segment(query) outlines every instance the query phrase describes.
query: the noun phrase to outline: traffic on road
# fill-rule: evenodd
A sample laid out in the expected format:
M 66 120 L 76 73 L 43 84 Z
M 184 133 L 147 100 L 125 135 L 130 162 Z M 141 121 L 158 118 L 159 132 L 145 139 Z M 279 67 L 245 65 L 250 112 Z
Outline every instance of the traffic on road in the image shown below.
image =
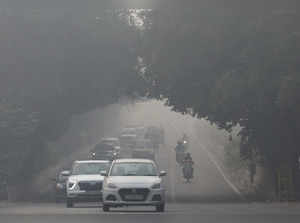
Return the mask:
M 167 174 L 164 170 L 159 171 L 155 159 L 158 154 L 158 151 L 164 140 L 161 128 L 153 127 L 131 126 L 123 129 L 119 137 L 102 138 L 99 143 L 92 148 L 86 160 L 75 160 L 72 165 L 70 170 L 64 170 L 60 172 L 54 180 L 55 184 L 55 198 L 56 202 L 64 201 L 67 208 L 73 208 L 76 204 L 86 202 L 95 202 L 101 204 L 104 212 L 108 212 L 112 208 L 128 206 L 153 206 L 157 212 L 164 212 L 166 200 L 165 195 L 166 189 L 163 183 L 163 177 Z
M 300 223 L 300 0 L 51 0 L 0 0 L 0 223 L 153 223 L 282 223 Z

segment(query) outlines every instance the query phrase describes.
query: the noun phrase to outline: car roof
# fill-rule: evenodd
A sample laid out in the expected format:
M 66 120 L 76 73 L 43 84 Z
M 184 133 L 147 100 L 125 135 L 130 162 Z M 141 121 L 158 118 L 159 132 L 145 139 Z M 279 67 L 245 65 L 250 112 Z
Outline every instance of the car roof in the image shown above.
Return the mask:
M 121 137 L 137 137 L 137 135 L 135 134 L 122 134 Z
M 75 163 L 108 163 L 111 161 L 105 160 L 76 160 Z
M 102 138 L 101 141 L 117 141 L 120 139 L 113 137 L 109 137 L 111 138 Z
M 118 163 L 154 163 L 154 162 L 153 160 L 145 159 L 118 159 L 113 162 Z

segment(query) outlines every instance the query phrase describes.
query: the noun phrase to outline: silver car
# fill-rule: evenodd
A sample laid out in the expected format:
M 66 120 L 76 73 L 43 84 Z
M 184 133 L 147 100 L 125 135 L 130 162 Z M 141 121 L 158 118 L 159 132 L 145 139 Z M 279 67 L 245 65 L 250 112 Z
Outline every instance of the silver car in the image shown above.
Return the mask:
M 163 187 L 161 177 L 166 175 L 165 171 L 158 172 L 157 167 L 154 161 L 145 159 L 121 159 L 113 161 L 109 172 L 102 171 L 102 175 L 106 176 L 103 185 L 103 211 L 108 212 L 111 207 L 132 206 L 155 206 L 157 212 L 163 212 L 165 209 L 165 190 Z
M 101 171 L 105 171 L 109 169 L 110 163 L 109 161 L 99 160 L 89 160 L 85 161 L 75 161 L 72 167 L 71 174 L 68 179 L 66 184 L 67 190 L 67 199 L 66 203 L 67 207 L 73 207 L 74 203 L 79 202 L 88 202 L 92 201 L 99 202 L 102 200 L 102 187 L 104 178 L 101 174 Z

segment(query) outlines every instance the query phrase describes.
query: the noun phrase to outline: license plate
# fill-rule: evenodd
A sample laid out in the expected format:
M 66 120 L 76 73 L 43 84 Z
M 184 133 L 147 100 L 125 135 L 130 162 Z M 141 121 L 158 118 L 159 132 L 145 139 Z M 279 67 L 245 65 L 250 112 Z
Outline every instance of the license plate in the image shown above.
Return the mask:
M 128 195 L 125 195 L 125 199 L 130 200 L 143 200 L 144 198 L 144 196 L 139 194 L 132 194 Z

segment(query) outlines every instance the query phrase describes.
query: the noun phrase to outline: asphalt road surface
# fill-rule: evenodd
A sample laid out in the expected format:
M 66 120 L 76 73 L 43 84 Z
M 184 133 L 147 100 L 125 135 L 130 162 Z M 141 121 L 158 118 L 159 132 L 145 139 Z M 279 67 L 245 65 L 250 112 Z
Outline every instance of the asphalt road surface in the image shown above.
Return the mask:
M 64 204 L 0 204 L 0 222 L 4 223 L 84 223 L 104 222 L 106 223 L 150 223 L 154 222 L 173 223 L 193 222 L 212 223 L 266 223 L 300 223 L 300 204 L 283 204 L 279 203 L 271 204 L 262 204 L 258 203 L 246 204 L 185 204 L 173 203 L 167 205 L 166 212 L 162 213 L 155 213 L 152 208 L 133 208 L 135 207 L 117 209 L 107 213 L 102 212 L 99 206 L 84 204 L 78 205 L 74 208 L 69 209 L 65 208 Z

